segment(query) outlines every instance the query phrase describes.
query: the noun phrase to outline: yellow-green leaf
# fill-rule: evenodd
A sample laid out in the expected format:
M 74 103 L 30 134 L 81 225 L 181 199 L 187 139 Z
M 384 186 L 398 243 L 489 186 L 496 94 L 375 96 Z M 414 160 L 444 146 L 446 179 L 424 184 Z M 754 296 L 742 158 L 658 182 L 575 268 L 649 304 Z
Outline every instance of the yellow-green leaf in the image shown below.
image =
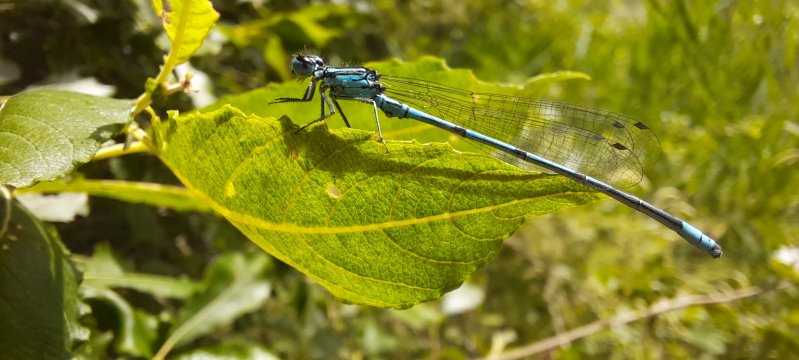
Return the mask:
M 298 127 L 286 118 L 279 120 L 246 115 L 228 106 L 209 113 L 189 115 L 154 125 L 154 133 L 159 155 L 183 183 L 263 249 L 313 278 L 344 301 L 386 307 L 404 308 L 435 298 L 454 288 L 497 254 L 502 242 L 520 226 L 526 216 L 538 215 L 596 200 L 599 195 L 563 177 L 526 172 L 489 157 L 456 152 L 448 145 L 390 141 L 387 150 L 370 132 L 348 129 L 328 130 L 325 125 L 315 126 L 297 134 Z
M 153 9 L 162 19 L 166 33 L 172 43 L 173 48 L 170 53 L 175 53 L 174 64 L 179 64 L 186 61 L 199 49 L 208 33 L 219 18 L 219 14 L 214 10 L 210 1 L 206 0 L 152 0 Z

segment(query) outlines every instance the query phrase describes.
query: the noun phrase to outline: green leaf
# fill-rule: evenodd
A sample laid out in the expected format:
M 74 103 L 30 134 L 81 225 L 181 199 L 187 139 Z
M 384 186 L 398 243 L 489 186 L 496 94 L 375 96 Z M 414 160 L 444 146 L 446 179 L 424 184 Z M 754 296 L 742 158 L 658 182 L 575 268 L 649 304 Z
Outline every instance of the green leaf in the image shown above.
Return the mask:
M 203 290 L 195 295 L 181 308 L 169 337 L 155 356 L 157 358 L 163 358 L 176 346 L 208 334 L 217 329 L 228 325 L 241 315 L 251 312 L 261 307 L 271 291 L 271 285 L 266 280 L 267 270 L 271 269 L 271 259 L 263 253 L 244 254 L 240 253 L 228 253 L 217 258 L 210 266 L 204 279 Z
M 95 253 L 90 259 L 83 261 L 76 261 L 83 270 L 84 285 L 96 287 L 113 287 L 134 289 L 138 291 L 160 297 L 182 299 L 188 298 L 197 291 L 199 285 L 184 277 L 172 277 L 126 271 L 118 262 L 111 250 L 110 246 L 101 243 L 95 249 Z
M 0 111 L 0 161 L 0 184 L 8 184 L 18 187 L 26 187 L 38 181 L 51 180 L 64 176 L 80 165 L 89 161 L 102 144 L 121 131 L 124 124 L 128 121 L 133 102 L 129 100 L 123 100 L 100 97 L 70 92 L 49 90 L 32 90 L 13 96 Z
M 239 359 L 268 360 L 278 360 L 279 358 L 260 345 L 244 343 L 229 343 L 225 344 L 204 347 L 180 354 L 173 358 L 177 360 L 189 360 L 193 359 L 216 360 Z
M 279 76 L 283 80 L 289 80 L 292 75 L 289 69 L 286 65 L 286 59 L 290 56 L 285 52 L 279 36 L 270 36 L 266 38 L 263 48 L 263 54 L 264 62 L 268 64 Z
M 104 197 L 132 203 L 137 203 L 166 208 L 182 212 L 190 211 L 205 212 L 211 211 L 208 206 L 196 198 L 193 194 L 183 187 L 152 183 L 112 180 L 89 180 L 81 178 L 77 178 L 67 181 L 59 180 L 51 182 L 38 183 L 32 187 L 16 191 L 16 193 L 39 193 L 62 192 L 82 192 L 90 195 Z
M 112 328 L 114 333 L 113 346 L 116 352 L 141 357 L 151 357 L 153 347 L 158 334 L 158 321 L 155 316 L 134 308 L 119 294 L 110 289 L 90 286 L 81 286 L 81 295 L 92 308 L 92 313 L 96 321 Z
M 111 346 L 114 336 L 110 331 L 100 333 L 92 334 L 88 341 L 83 344 L 71 354 L 71 359 L 76 360 L 91 360 L 100 358 L 99 354 L 106 354 Z
M 282 48 L 278 51 L 283 52 L 281 43 L 309 44 L 317 48 L 324 47 L 343 33 L 345 29 L 357 26 L 351 21 L 342 21 L 342 19 L 352 19 L 357 16 L 356 12 L 349 6 L 337 4 L 313 4 L 290 12 L 271 12 L 259 18 L 239 22 L 235 24 L 219 24 L 218 28 L 233 45 L 242 48 L 250 47 L 264 48 L 265 54 L 275 50 L 275 45 Z M 289 68 L 286 59 L 282 57 L 280 66 L 288 73 Z M 272 65 L 272 61 L 265 57 L 266 61 Z M 281 39 L 275 44 L 275 39 Z
M 297 134 L 298 127 L 285 117 L 279 121 L 244 115 L 229 106 L 211 113 L 190 115 L 154 125 L 154 134 L 163 160 L 183 183 L 263 249 L 315 279 L 338 297 L 350 302 L 386 307 L 404 308 L 433 299 L 454 288 L 494 256 L 504 240 L 520 226 L 526 216 L 538 215 L 596 200 L 601 196 L 563 177 L 526 172 L 489 157 L 455 152 L 449 145 L 408 142 L 388 142 L 389 151 L 368 132 L 342 128 L 328 133 L 326 126 L 315 126 Z
M 172 43 L 173 48 L 171 53 L 175 53 L 174 64 L 179 64 L 186 61 L 199 49 L 208 33 L 219 17 L 218 13 L 214 10 L 210 1 L 204 0 L 152 0 L 152 4 L 155 11 L 162 19 L 166 33 Z
M 33 216 L 18 202 L 9 198 L 6 188 L 0 188 L 0 256 L 0 346 L 3 358 L 22 359 L 67 358 L 77 342 L 88 339 L 88 332 L 78 324 L 78 275 L 67 256 L 67 252 L 55 233 Z
M 308 40 L 312 41 L 314 47 L 321 47 L 326 45 L 334 38 L 340 35 L 342 30 L 337 27 L 326 26 L 324 21 L 336 14 L 342 17 L 351 16 L 355 16 L 350 7 L 339 5 L 314 4 L 303 8 L 297 11 L 286 14 L 276 14 L 276 20 L 283 20 L 283 17 L 294 24 L 303 33 L 307 36 Z

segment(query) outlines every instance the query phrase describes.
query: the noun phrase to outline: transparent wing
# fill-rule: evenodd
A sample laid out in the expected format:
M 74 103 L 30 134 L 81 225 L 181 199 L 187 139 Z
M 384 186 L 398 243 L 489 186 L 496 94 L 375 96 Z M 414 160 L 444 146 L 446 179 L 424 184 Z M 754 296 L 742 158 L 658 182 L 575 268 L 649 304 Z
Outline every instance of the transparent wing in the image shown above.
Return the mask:
M 584 174 L 619 187 L 633 186 L 641 180 L 643 167 L 657 161 L 660 155 L 660 145 L 656 135 L 643 123 L 620 114 L 593 108 L 550 101 L 467 91 L 424 80 L 383 75 L 380 80 L 386 87 L 386 95 L 420 110 L 530 152 Z M 475 146 L 495 157 L 523 169 L 541 169 L 516 157 L 472 141 Z

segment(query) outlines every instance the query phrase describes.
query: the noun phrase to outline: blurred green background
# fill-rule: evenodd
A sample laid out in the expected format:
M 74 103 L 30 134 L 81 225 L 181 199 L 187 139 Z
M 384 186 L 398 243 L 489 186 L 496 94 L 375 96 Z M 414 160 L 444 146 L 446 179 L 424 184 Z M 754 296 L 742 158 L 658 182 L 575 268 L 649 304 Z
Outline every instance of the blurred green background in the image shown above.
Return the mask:
M 715 237 L 725 249 L 724 257 L 714 261 L 656 223 L 610 200 L 529 220 L 494 261 L 473 276 L 468 287 L 443 299 L 400 312 L 341 304 L 296 271 L 261 252 L 222 219 L 206 214 L 185 214 L 93 197 L 90 215 L 57 226 L 67 247 L 86 263 L 111 262 L 122 271 L 192 279 L 209 287 L 226 278 L 210 276 L 222 261 L 232 274 L 247 271 L 269 287 L 269 296 L 245 309 L 223 322 L 219 330 L 175 347 L 174 354 L 252 354 L 253 348 L 283 358 L 473 358 L 550 339 L 595 321 L 608 320 L 689 295 L 717 299 L 719 304 L 683 308 L 610 329 L 600 330 L 540 353 L 539 358 L 786 358 L 799 353 L 799 308 L 796 287 L 799 270 L 799 8 L 797 1 L 601 1 L 325 1 L 213 1 L 222 18 L 191 65 L 210 80 L 198 85 L 206 97 L 236 94 L 275 82 L 292 81 L 287 65 L 290 54 L 300 51 L 314 51 L 335 64 L 356 64 L 395 57 L 409 61 L 428 54 L 445 59 L 451 67 L 471 69 L 483 81 L 520 84 L 538 74 L 566 70 L 586 72 L 593 80 L 558 82 L 545 89 L 546 97 L 620 112 L 646 122 L 659 136 L 664 154 L 632 192 L 683 218 Z M 165 48 L 158 21 L 144 0 L 114 1 L 54 1 L 0 2 L 0 94 L 10 95 L 33 85 L 83 82 L 117 97 L 134 97 L 142 92 L 145 78 L 156 75 Z M 119 323 L 143 321 L 165 324 L 188 311 L 184 302 L 145 291 L 110 286 L 114 295 L 88 296 L 93 312 L 92 338 L 81 352 L 134 358 L 151 356 L 161 343 L 145 326 L 125 334 Z M 137 155 L 87 165 L 81 170 L 87 177 L 177 183 L 155 157 Z M 183 95 L 155 104 L 160 110 L 201 106 L 203 101 Z M 758 295 L 737 301 L 724 301 L 748 288 Z M 125 335 L 142 346 L 124 345 Z

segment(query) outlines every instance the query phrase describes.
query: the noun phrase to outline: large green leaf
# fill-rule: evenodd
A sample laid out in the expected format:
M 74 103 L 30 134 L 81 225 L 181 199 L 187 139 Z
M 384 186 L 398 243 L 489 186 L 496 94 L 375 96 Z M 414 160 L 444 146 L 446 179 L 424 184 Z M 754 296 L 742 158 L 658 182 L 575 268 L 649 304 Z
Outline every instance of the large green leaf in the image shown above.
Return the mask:
M 18 187 L 25 187 L 42 180 L 52 180 L 68 173 L 78 166 L 89 161 L 102 144 L 120 131 L 129 118 L 133 101 L 114 99 L 63 91 L 47 90 L 32 90 L 17 95 L 11 98 L 0 111 L 0 184 L 8 184 Z
M 0 357 L 11 359 L 66 359 L 78 341 L 86 340 L 88 332 L 78 324 L 79 300 L 77 295 L 78 275 L 67 256 L 67 252 L 55 233 L 28 212 L 18 201 L 10 199 L 8 190 L 0 189 L 0 350 Z
M 438 297 L 455 287 L 494 256 L 504 240 L 522 224 L 525 216 L 538 215 L 595 200 L 600 196 L 563 177 L 525 172 L 490 157 L 456 152 L 447 144 L 420 144 L 413 142 L 388 142 L 389 153 L 371 132 L 348 129 L 329 130 L 324 126 L 316 126 L 297 134 L 298 127 L 286 118 L 278 120 L 245 115 L 229 106 L 209 113 L 189 115 L 154 125 L 154 135 L 162 159 L 183 183 L 266 251 L 311 276 L 337 296 L 347 301 L 384 307 L 403 308 Z

